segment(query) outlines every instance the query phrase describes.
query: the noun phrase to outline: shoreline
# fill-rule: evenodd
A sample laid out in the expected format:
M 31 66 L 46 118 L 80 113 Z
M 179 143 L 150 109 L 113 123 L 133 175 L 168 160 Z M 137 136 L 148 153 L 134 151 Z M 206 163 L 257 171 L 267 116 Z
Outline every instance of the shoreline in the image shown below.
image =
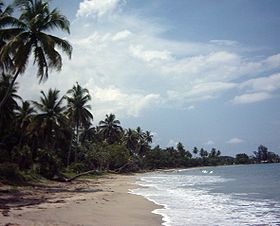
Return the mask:
M 163 224 L 163 220 L 161 215 L 154 213 L 155 210 L 163 207 L 158 205 L 142 196 L 130 192 L 139 186 L 135 184 L 137 175 L 109 175 L 96 179 L 83 179 L 68 183 L 56 183 L 46 188 L 42 187 L 26 188 L 22 188 L 22 192 L 27 194 L 17 198 L 16 203 L 8 203 L 8 210 L 1 208 L 0 226 L 10 225 L 19 226 L 68 225 L 78 226 L 83 225 L 100 225 L 129 226 L 133 225 L 138 226 L 154 226 Z M 44 200 L 41 203 L 29 205 L 25 202 L 31 198 L 36 198 Z M 6 197 L 4 193 L 0 193 L 1 200 Z M 10 194 L 6 194 L 7 198 Z

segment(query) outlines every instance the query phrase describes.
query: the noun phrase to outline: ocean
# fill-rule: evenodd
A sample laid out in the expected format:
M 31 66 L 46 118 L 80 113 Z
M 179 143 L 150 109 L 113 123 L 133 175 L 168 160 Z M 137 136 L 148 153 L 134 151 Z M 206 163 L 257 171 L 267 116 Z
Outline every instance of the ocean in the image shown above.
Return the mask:
M 142 175 L 137 179 L 137 183 L 140 187 L 131 191 L 131 193 L 143 196 L 152 201 L 163 206 L 163 208 L 152 211 L 163 216 L 165 226 L 209 225 L 213 226 L 218 225 L 226 226 L 229 225 L 280 225 L 280 164 L 259 164 L 257 165 L 239 165 L 229 166 L 207 167 L 148 173 Z

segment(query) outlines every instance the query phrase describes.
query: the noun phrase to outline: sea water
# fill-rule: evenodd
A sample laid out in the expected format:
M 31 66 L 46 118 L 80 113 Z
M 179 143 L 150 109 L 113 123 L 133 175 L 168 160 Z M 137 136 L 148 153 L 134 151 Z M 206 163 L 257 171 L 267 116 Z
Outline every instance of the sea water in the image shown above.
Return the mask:
M 242 165 L 230 166 L 208 167 L 148 173 L 143 175 L 138 178 L 137 183 L 140 187 L 131 191 L 134 194 L 141 195 L 154 202 L 163 206 L 163 208 L 155 210 L 152 212 L 162 215 L 164 221 L 163 225 L 170 226 L 201 225 L 230 225 L 280 225 L 280 164 L 259 164 L 257 165 Z

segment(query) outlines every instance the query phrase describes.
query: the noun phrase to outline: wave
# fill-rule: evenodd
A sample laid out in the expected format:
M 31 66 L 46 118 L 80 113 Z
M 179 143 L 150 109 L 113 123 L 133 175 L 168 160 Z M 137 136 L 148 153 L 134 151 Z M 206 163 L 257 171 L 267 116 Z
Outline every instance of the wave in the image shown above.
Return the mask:
M 137 184 L 142 186 L 132 190 L 131 193 L 142 196 L 155 203 L 163 206 L 163 208 L 154 210 L 153 213 L 163 215 L 164 226 L 207 225 L 280 225 L 280 203 L 272 200 L 246 199 L 248 193 L 233 193 L 229 194 L 213 192 L 213 188 L 233 179 L 224 178 L 216 175 L 188 175 L 188 171 L 182 171 L 177 173 L 149 173 L 137 179 Z

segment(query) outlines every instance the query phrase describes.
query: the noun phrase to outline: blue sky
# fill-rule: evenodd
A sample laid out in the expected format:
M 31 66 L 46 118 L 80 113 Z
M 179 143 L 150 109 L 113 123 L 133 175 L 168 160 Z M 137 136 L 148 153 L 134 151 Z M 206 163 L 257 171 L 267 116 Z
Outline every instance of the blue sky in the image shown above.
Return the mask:
M 125 127 L 135 128 L 139 125 L 145 130 L 151 130 L 154 134 L 154 142 L 164 147 L 175 144 L 180 141 L 189 149 L 196 146 L 208 149 L 215 147 L 221 150 L 223 154 L 234 155 L 241 152 L 252 153 L 261 144 L 268 146 L 271 151 L 280 153 L 280 107 L 279 103 L 280 85 L 280 2 L 276 0 L 261 1 L 257 0 L 208 0 L 152 0 L 53 0 L 51 4 L 57 6 L 71 21 L 71 35 L 65 36 L 74 46 L 72 61 L 65 60 L 63 70 L 59 73 L 53 72 L 45 83 L 39 85 L 35 78 L 34 68 L 30 67 L 27 72 L 20 80 L 20 92 L 26 99 L 37 99 L 41 89 L 45 90 L 52 86 L 60 89 L 62 93 L 71 88 L 75 81 L 88 88 L 93 96 L 92 109 L 95 116 L 95 123 L 104 118 L 106 113 L 115 113 Z

